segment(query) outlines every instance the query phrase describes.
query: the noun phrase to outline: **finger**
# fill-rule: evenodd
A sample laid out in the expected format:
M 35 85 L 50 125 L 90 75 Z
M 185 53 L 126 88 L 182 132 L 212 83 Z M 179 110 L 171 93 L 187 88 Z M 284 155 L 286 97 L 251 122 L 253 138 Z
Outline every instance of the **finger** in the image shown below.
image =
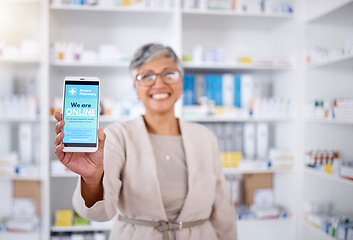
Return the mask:
M 57 121 L 61 121 L 62 119 L 62 114 L 60 112 L 56 111 L 54 113 L 54 117 Z
M 58 135 L 62 130 L 63 126 L 65 125 L 65 121 L 62 120 L 58 122 L 55 127 L 55 131 Z
M 64 133 L 62 132 L 60 132 L 56 137 L 54 141 L 54 144 L 57 146 L 61 144 L 64 137 Z
M 64 159 L 65 153 L 63 152 L 64 146 L 65 145 L 61 143 L 61 144 L 56 147 L 55 153 L 60 161 L 62 161 Z
M 98 130 L 98 134 L 97 132 L 98 138 L 98 149 L 100 150 L 104 150 L 104 147 L 106 138 L 106 134 L 105 134 L 103 129 L 101 128 L 99 129 Z

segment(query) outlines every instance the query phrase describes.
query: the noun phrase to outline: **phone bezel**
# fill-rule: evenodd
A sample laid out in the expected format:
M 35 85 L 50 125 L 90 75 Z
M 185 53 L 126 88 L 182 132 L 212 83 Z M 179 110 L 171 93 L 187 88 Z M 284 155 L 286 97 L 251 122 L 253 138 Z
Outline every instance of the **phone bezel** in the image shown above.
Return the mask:
M 97 119 L 96 128 L 98 132 L 99 126 L 100 105 L 100 79 L 97 77 L 83 77 L 69 76 L 64 79 L 63 94 L 62 111 L 64 120 L 64 116 L 65 112 L 64 113 L 65 98 L 66 82 L 71 81 L 78 81 L 83 83 L 86 82 L 98 82 L 98 100 Z M 96 152 L 98 149 L 98 133 L 97 135 L 96 143 L 95 147 L 89 146 L 65 146 L 63 150 L 63 152 Z M 76 144 L 80 144 L 82 143 L 78 143 Z

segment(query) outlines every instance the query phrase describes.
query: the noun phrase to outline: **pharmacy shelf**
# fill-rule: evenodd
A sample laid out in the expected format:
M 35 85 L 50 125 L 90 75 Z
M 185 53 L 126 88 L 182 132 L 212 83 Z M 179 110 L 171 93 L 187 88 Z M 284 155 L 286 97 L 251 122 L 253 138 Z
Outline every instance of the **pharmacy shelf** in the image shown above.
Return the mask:
M 90 67 L 95 67 L 100 68 L 98 67 L 107 68 L 128 68 L 129 64 L 128 62 L 107 63 L 89 62 L 69 62 L 61 61 L 63 62 L 56 61 L 58 62 L 53 62 L 52 61 L 51 66 L 62 67 Z
M 243 118 L 231 117 L 233 118 L 227 117 L 182 117 L 183 120 L 192 122 L 205 123 L 227 122 L 294 122 L 294 119 L 292 118 Z
M 25 181 L 41 181 L 41 180 L 40 176 L 0 176 L 0 180 L 8 180 Z
M 351 187 L 353 187 L 353 180 L 350 180 L 340 177 L 317 170 L 314 169 L 309 167 L 305 167 L 304 172 L 309 174 L 317 176 L 330 180 L 343 184 L 345 184 Z
M 345 56 L 342 56 L 328 60 L 323 61 L 316 63 L 309 64 L 307 67 L 307 69 L 312 69 L 324 67 L 346 67 L 351 68 L 353 65 L 353 55 L 349 55 Z
M 49 175 L 53 178 L 77 178 L 78 176 L 78 174 L 71 172 L 73 173 L 67 172 L 53 172 Z
M 99 231 L 110 231 L 112 227 L 113 226 L 81 226 L 63 227 L 58 227 L 52 226 L 51 228 L 51 232 L 79 232 L 94 231 L 92 232 Z
M 181 12 L 185 15 L 194 15 L 223 16 L 245 17 L 250 18 L 271 18 L 286 19 L 290 19 L 294 18 L 294 14 L 276 13 L 241 13 L 231 10 L 218 10 L 198 9 L 185 9 Z
M 295 69 L 291 66 L 283 65 L 276 65 L 266 66 L 251 64 L 247 65 L 243 64 L 229 63 L 204 63 L 200 64 L 190 63 L 183 63 L 184 68 L 187 70 L 218 70 L 222 71 L 241 70 L 255 70 L 253 71 L 260 70 L 291 70 Z
M 229 168 L 224 168 L 223 170 L 226 175 L 244 174 L 254 174 L 271 173 L 289 173 L 293 172 L 293 171 L 292 167 L 291 169 L 247 169 Z
M 262 66 L 252 65 L 230 64 L 225 64 L 211 63 L 201 64 L 187 63 L 183 63 L 184 69 L 197 70 L 219 70 L 224 71 L 235 70 L 291 70 L 294 68 L 290 66 Z M 128 68 L 130 62 L 107 63 L 103 63 L 77 62 L 73 62 L 57 61 L 51 63 L 51 66 L 72 67 L 107 67 Z
M 18 64 L 16 63 L 21 64 L 38 64 L 40 61 L 40 59 L 36 58 L 8 58 L 0 57 L 0 63 L 9 63 Z
M 320 119 L 309 119 L 305 121 L 308 123 L 321 124 L 338 125 L 353 125 L 353 120 L 336 120 Z
M 286 217 L 288 218 L 283 218 L 265 219 L 261 219 L 243 220 L 237 220 L 236 222 L 238 227 L 248 226 L 249 225 L 266 224 L 271 224 L 275 225 L 280 223 L 284 223 L 288 222 L 289 223 L 292 219 L 294 217 Z
M 7 240 L 39 240 L 40 238 L 40 234 L 38 233 L 23 233 L 5 232 L 0 232 L 0 239 Z
M 39 121 L 39 119 L 37 118 L 9 118 L 0 117 L 0 123 L 21 123 L 26 122 L 31 123 L 35 123 Z
M 309 17 L 306 21 L 307 25 L 309 23 L 315 23 L 346 24 L 351 24 L 353 21 L 353 0 L 346 0 L 342 1 L 334 7 L 323 12 L 315 16 Z
M 306 228 L 310 229 L 311 231 L 316 233 L 316 234 L 321 237 L 319 238 L 322 240 L 331 240 L 336 239 L 330 236 L 326 233 L 321 230 L 322 229 L 316 228 L 306 221 L 304 221 L 303 224 Z
M 8 4 L 23 3 L 38 3 L 41 1 L 39 0 L 1 0 L 0 3 L 1 4 Z
M 96 12 L 118 12 L 139 13 L 163 13 L 167 14 L 175 12 L 172 8 L 155 8 L 139 7 L 129 6 L 125 7 L 121 6 L 102 6 L 96 5 L 98 6 L 77 5 L 53 5 L 49 7 L 51 10 L 68 11 L 75 11 Z

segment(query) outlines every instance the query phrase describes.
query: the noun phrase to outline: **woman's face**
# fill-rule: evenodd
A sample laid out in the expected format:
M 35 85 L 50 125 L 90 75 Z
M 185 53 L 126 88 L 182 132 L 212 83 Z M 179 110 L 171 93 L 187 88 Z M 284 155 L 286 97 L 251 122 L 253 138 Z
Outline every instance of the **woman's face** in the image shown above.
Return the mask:
M 169 84 L 164 83 L 162 79 L 161 75 L 157 75 L 156 81 L 150 86 L 144 86 L 141 82 L 136 80 L 134 85 L 137 93 L 138 98 L 142 101 L 144 105 L 146 110 L 146 114 L 174 114 L 174 105 L 179 98 L 182 93 L 183 89 L 183 80 L 180 75 L 180 80 L 173 83 Z M 166 57 L 162 57 L 147 63 L 140 67 L 138 74 L 144 75 L 145 74 L 155 74 L 168 73 L 177 70 L 177 65 L 174 61 L 170 60 Z

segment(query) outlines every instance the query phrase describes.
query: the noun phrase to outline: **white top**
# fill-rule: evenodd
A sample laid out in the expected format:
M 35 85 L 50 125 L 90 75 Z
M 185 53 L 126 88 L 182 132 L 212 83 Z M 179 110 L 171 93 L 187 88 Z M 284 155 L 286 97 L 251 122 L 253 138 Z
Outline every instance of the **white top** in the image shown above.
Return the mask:
M 168 220 L 173 221 L 177 218 L 182 208 L 188 189 L 188 179 L 187 172 L 186 157 L 181 136 L 168 136 L 152 134 L 149 134 L 156 161 L 157 170 L 157 174 L 160 186 L 164 206 Z

